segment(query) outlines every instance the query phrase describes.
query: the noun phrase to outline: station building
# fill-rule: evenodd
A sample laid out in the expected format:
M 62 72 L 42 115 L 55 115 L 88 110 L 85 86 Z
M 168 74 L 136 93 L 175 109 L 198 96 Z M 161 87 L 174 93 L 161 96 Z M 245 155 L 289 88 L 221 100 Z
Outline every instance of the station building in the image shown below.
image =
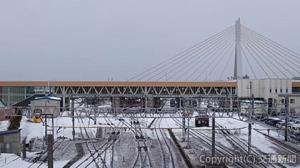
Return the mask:
M 280 94 L 300 94 L 300 80 L 272 79 L 261 79 L 257 80 L 249 79 L 242 79 L 237 81 L 215 82 L 107 82 L 85 81 L 53 81 L 49 82 L 45 81 L 0 81 L 0 100 L 7 106 L 12 105 L 25 99 L 37 94 L 52 94 L 57 97 L 61 97 L 61 107 L 68 107 L 70 95 L 89 95 L 91 96 L 107 94 L 107 96 L 111 96 L 111 94 L 132 94 L 144 94 L 146 89 L 148 94 L 152 95 L 156 94 L 159 96 L 167 96 L 167 94 L 172 94 L 176 96 L 187 95 L 185 96 L 194 95 L 216 95 L 229 94 L 237 96 L 240 98 L 247 98 L 251 97 L 251 93 L 253 93 L 255 98 L 264 100 L 264 101 L 274 105 L 282 101 L 283 97 L 279 97 Z M 298 97 L 292 98 L 291 96 L 291 106 L 296 106 L 300 104 L 300 101 Z
M 299 80 L 276 79 L 262 79 L 258 80 L 248 79 L 240 79 L 242 80 L 238 80 L 237 85 L 238 91 L 237 91 L 239 99 L 240 98 L 250 98 L 253 93 L 254 98 L 266 102 L 268 105 L 269 112 L 272 110 L 277 113 L 281 111 L 281 109 L 283 109 L 285 105 L 285 95 L 289 95 L 290 106 L 290 110 L 291 114 L 300 114 L 300 84 Z

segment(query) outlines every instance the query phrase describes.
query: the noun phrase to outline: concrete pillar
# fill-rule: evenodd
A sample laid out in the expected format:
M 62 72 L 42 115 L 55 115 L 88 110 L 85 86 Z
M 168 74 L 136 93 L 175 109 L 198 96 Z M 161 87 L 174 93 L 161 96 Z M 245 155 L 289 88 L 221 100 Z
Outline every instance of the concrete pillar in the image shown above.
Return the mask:
M 47 138 L 48 142 L 48 149 L 47 147 L 48 151 L 48 158 L 47 156 L 48 160 L 48 168 L 53 168 L 53 136 L 52 134 L 48 134 Z
M 63 95 L 62 100 L 62 111 L 65 111 L 66 109 L 66 98 L 65 93 L 66 95 L 65 91 L 65 87 L 63 87 L 62 92 Z
M 120 108 L 120 97 L 112 97 L 111 101 L 112 103 L 112 107 L 115 108 Z
M 233 109 L 233 98 L 230 98 L 230 103 L 229 101 L 230 106 L 229 104 L 230 110 L 231 112 Z
M 8 98 L 7 103 L 8 107 L 11 103 L 11 100 L 10 87 L 8 87 L 8 91 L 7 98 Z
M 154 102 L 154 98 L 152 97 L 147 97 L 147 107 L 152 108 L 153 108 L 155 103 Z

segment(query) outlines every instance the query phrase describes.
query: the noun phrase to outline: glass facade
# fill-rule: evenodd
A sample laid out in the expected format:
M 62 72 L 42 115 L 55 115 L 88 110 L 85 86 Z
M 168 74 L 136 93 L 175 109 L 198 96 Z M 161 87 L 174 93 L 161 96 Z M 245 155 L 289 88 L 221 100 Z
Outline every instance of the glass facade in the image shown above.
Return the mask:
M 36 93 L 34 87 L 0 87 L 0 98 L 2 102 L 6 105 L 10 105 L 14 104 L 31 96 Z

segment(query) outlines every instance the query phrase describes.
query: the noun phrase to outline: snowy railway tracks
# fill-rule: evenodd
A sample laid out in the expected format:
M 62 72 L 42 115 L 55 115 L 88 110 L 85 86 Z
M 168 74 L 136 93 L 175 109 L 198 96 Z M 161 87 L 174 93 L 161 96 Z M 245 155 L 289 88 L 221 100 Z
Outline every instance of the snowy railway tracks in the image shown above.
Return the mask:
M 205 134 L 198 131 L 190 130 L 190 134 L 195 138 L 200 140 L 200 141 L 205 147 L 210 148 L 211 148 L 211 143 L 212 145 L 211 138 Z M 221 156 L 233 156 L 236 154 L 234 153 L 233 153 L 231 149 L 219 143 L 216 143 L 216 152 Z M 236 167 L 247 168 L 250 166 L 239 163 L 233 163 L 233 165 Z M 181 122 L 176 118 L 173 118 L 177 125 L 182 126 Z M 201 162 L 200 160 L 199 158 L 199 162 Z
M 167 134 L 166 136 L 165 130 L 160 129 L 160 124 L 162 120 L 163 119 L 159 118 L 155 121 L 155 126 L 154 130 L 158 140 L 160 148 L 162 155 L 162 159 L 163 167 L 165 168 L 170 167 L 175 168 L 174 157 L 173 158 L 173 153 L 170 147 L 170 146 L 167 141 L 168 141 Z M 171 166 L 167 166 L 167 163 L 171 163 Z M 165 147 L 167 147 L 167 151 L 169 152 L 166 152 Z M 166 159 L 169 158 L 168 160 Z M 160 132 L 160 136 L 159 134 Z M 160 131 L 157 131 L 158 130 Z M 166 145 L 163 145 L 164 144 Z
M 229 143 L 235 148 L 235 152 L 240 155 L 244 155 L 244 156 L 248 154 L 248 152 L 246 149 L 248 148 L 248 144 L 240 139 L 240 138 L 232 134 L 221 125 L 216 123 L 216 126 L 220 128 L 222 134 Z M 277 164 L 271 163 L 260 163 L 259 165 L 263 167 L 276 167 L 276 166 L 280 167 L 284 167 L 284 166 L 278 163 Z M 256 150 L 252 147 L 251 154 L 254 157 L 258 157 L 262 155 L 266 155 L 264 152 Z M 250 165 L 255 167 L 257 167 L 254 165 Z
M 222 156 L 234 157 L 235 156 L 247 156 L 247 144 L 246 144 L 237 137 L 233 137 L 227 133 L 225 129 L 219 125 L 222 134 L 232 147 L 225 146 L 225 145 L 219 142 L 215 142 L 216 147 L 215 148 L 217 155 Z M 246 168 L 251 167 L 255 168 L 256 167 L 263 167 L 267 168 L 272 167 L 284 167 L 284 166 L 280 164 L 268 163 L 269 162 L 252 163 L 236 162 L 229 166 L 240 167 L 244 167 Z M 204 133 L 199 131 L 194 130 L 190 130 L 190 135 L 195 138 L 201 140 L 200 142 L 208 149 L 211 149 L 212 141 L 211 137 Z M 260 152 L 254 151 L 250 154 L 254 157 L 258 157 L 264 153 Z M 183 126 L 181 122 L 176 118 L 172 118 L 176 123 L 178 125 L 182 127 Z M 233 148 L 234 150 L 231 149 Z
M 36 167 L 38 168 L 42 166 L 43 166 L 44 162 L 46 162 L 47 158 L 47 153 L 48 153 L 46 149 L 45 151 L 43 151 L 36 157 L 31 161 L 34 162 L 27 167 L 29 168 L 37 166 Z M 54 140 L 53 147 L 53 153 L 56 149 L 57 151 L 57 148 L 61 146 L 61 144 L 66 140 L 64 139 L 59 139 L 55 141 Z M 42 162 L 38 162 L 40 161 L 41 158 L 42 160 Z
M 83 128 L 79 127 L 81 136 L 85 141 L 85 145 L 89 153 L 89 155 L 82 161 L 78 164 L 74 164 L 76 165 L 76 168 L 83 167 L 87 167 L 91 166 L 92 162 L 95 165 L 91 167 L 101 168 L 100 167 L 101 164 L 103 168 L 107 168 L 106 155 L 107 150 L 111 149 L 111 147 L 113 152 L 113 147 L 113 146 L 116 141 L 117 140 L 120 133 L 120 131 L 118 131 L 112 126 L 111 125 L 111 121 L 110 124 L 109 124 L 113 130 L 110 135 L 107 141 L 108 142 L 103 143 L 99 148 L 96 147 L 95 142 L 91 142 L 91 138 L 92 139 L 87 130 L 85 126 L 84 128 L 84 122 L 82 118 L 78 118 L 78 122 L 82 124 L 83 126 Z M 110 164 L 113 164 L 112 159 L 113 161 L 113 153 L 112 151 L 111 153 L 111 160 Z M 96 139 L 96 143 L 98 143 L 97 137 Z M 103 157 L 102 155 L 104 155 L 104 159 Z M 91 144 L 92 148 L 90 146 Z M 97 159 L 100 159 L 100 162 L 99 160 Z M 83 132 L 84 130 L 84 134 Z
M 132 166 L 132 168 L 141 167 L 148 167 L 152 168 L 153 166 L 149 152 L 150 151 L 149 148 L 146 143 L 146 140 L 140 127 L 140 123 L 137 121 L 131 122 L 131 124 L 124 120 L 125 119 L 120 119 L 121 122 L 130 130 L 134 133 L 137 143 L 137 151 L 138 153 L 134 162 Z M 134 124 L 134 126 L 131 125 Z

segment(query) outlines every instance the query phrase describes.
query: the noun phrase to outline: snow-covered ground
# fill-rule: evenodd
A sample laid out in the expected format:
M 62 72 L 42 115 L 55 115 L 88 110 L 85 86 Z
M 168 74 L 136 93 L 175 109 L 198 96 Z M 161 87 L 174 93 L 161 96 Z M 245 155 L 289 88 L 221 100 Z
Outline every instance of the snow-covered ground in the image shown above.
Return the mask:
M 90 114 L 91 118 L 86 117 L 78 118 L 80 116 L 79 111 L 84 109 L 84 113 L 80 113 L 84 117 L 86 112 L 92 111 L 92 109 L 85 109 L 85 107 L 77 105 L 75 124 L 76 139 L 83 138 L 79 127 L 86 127 L 89 135 L 94 140 L 96 137 L 97 128 L 102 127 L 104 133 L 102 139 L 98 139 L 99 142 L 95 143 L 96 147 L 97 147 L 106 142 L 109 135 L 113 130 L 111 126 L 121 127 L 126 128 L 131 123 L 133 128 L 134 126 L 133 121 L 129 118 L 124 118 L 121 116 L 114 118 L 111 115 L 106 118 L 102 117 L 96 117 L 96 124 L 94 124 L 93 115 Z M 162 148 L 165 152 L 169 150 L 165 147 L 161 148 L 159 146 L 159 138 L 162 141 L 164 137 L 162 133 L 156 134 L 154 128 L 172 128 L 180 141 L 182 133 L 181 126 L 176 123 L 173 118 L 162 118 L 158 125 L 157 121 L 153 121 L 154 118 L 138 118 L 140 126 L 147 141 L 146 143 L 150 150 L 150 158 L 157 167 L 161 167 L 162 155 Z M 137 142 L 134 135 L 130 129 L 121 129 L 120 139 L 114 144 L 114 167 L 127 167 L 133 164 L 137 156 Z M 278 154 L 285 154 L 286 150 L 282 148 L 262 134 L 254 130 L 252 132 L 252 144 L 255 150 L 261 151 L 265 153 Z M 235 129 L 239 128 L 239 131 L 235 130 L 229 130 L 242 141 L 247 143 L 248 137 L 248 124 L 249 123 L 232 118 L 216 118 L 216 124 L 228 129 Z M 70 112 L 64 112 L 62 116 L 54 119 L 54 133 L 55 141 L 57 141 L 58 137 L 64 137 L 68 139 L 66 141 L 71 142 L 72 137 L 72 118 L 70 118 Z M 27 137 L 27 142 L 32 138 L 43 138 L 45 130 L 43 123 L 36 123 L 28 122 L 26 117 L 23 117 L 21 124 L 21 138 Z M 18 167 L 18 165 L 22 165 L 24 167 L 28 167 L 33 164 L 28 159 L 23 160 L 18 156 L 11 154 L 0 154 L 0 167 Z M 56 154 L 54 165 L 57 167 L 63 167 L 70 159 L 76 155 L 76 152 L 74 143 L 63 143 L 63 145 L 71 147 L 58 148 L 58 151 L 65 151 L 65 154 Z M 181 157 L 169 136 L 165 137 L 171 146 L 171 150 L 178 163 L 184 162 Z M 191 137 L 191 141 L 195 153 L 201 153 L 208 149 L 201 146 L 201 143 Z M 199 131 L 205 134 L 209 137 L 211 136 L 211 129 L 210 127 L 198 129 L 194 129 L 195 120 L 192 118 L 189 123 L 190 127 L 192 127 L 194 131 Z M 230 148 L 231 144 L 227 142 L 225 138 L 221 133 L 217 131 L 216 141 Z M 86 153 L 80 160 L 73 165 L 74 167 L 89 157 L 87 147 L 83 144 L 84 149 Z M 111 160 L 112 150 L 108 150 L 102 157 L 106 159 L 107 165 L 110 165 L 109 160 Z M 263 124 L 255 123 L 252 125 L 254 129 L 263 130 L 265 131 L 268 127 Z M 0 123 L 0 129 L 5 130 L 9 122 L 5 121 Z M 270 135 L 280 137 L 283 135 L 275 131 L 270 131 Z M 34 152 L 28 152 L 27 154 L 28 158 L 36 156 Z M 166 115 L 163 117 L 173 117 L 176 115 Z M 39 166 L 40 162 L 39 162 L 31 167 Z M 295 167 L 295 165 L 285 165 L 288 167 Z M 46 162 L 41 167 L 46 167 Z M 159 117 L 159 115 L 155 115 L 152 117 Z M 150 128 L 147 127 L 153 122 Z M 91 167 L 95 166 L 91 163 Z M 183 163 L 180 167 L 184 167 Z M 80 140 L 75 141 L 80 143 Z M 98 157 L 98 162 L 101 162 Z M 119 120 L 121 118 L 125 121 Z M 71 148 L 68 150 L 64 148 Z

